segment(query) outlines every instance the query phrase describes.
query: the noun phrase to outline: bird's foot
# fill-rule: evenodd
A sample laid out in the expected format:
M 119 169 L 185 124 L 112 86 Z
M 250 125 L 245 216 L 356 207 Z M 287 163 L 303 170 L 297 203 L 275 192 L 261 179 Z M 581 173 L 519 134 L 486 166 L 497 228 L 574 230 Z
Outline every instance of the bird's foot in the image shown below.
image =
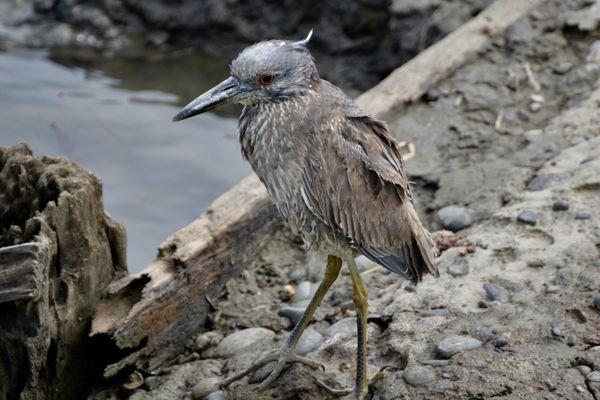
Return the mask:
M 315 377 L 316 384 L 331 395 L 337 397 L 342 397 L 354 394 L 353 399 L 358 400 L 363 400 L 367 399 L 369 393 L 369 389 L 378 381 L 384 376 L 385 371 L 388 367 L 382 367 L 368 382 L 360 383 L 360 382 L 353 388 L 342 388 L 340 389 L 334 388 L 323 381 Z
M 264 366 L 276 361 L 276 365 L 266 378 L 261 382 L 257 388 L 259 390 L 263 390 L 275 381 L 288 363 L 293 363 L 295 362 L 304 364 L 314 369 L 320 368 L 324 370 L 324 365 L 316 361 L 298 355 L 293 351 L 287 351 L 285 352 L 279 349 L 269 353 L 265 356 L 251 364 L 248 368 L 222 382 L 220 386 L 224 387 L 253 373 Z

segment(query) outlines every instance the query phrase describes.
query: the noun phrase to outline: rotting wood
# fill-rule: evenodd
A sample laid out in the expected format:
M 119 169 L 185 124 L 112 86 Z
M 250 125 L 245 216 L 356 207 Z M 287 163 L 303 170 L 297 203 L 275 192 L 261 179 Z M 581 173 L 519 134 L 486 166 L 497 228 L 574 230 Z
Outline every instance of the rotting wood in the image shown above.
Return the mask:
M 129 364 L 148 372 L 153 372 L 180 352 L 191 337 L 201 329 L 207 317 L 210 298 L 220 291 L 225 282 L 238 274 L 248 265 L 258 261 L 256 257 L 272 235 L 287 231 L 257 177 L 253 174 L 216 200 L 204 215 L 166 240 L 160 247 L 158 257 L 143 271 L 116 282 L 109 287 L 107 299 L 98 310 L 93 322 L 91 335 L 108 334 L 119 349 L 132 349 L 132 354 L 105 369 L 105 376 L 113 376 Z M 380 117 L 397 107 L 419 98 L 425 91 L 465 63 L 490 41 L 490 37 L 501 32 L 542 0 L 498 0 L 486 10 L 457 30 L 395 71 L 380 84 L 357 99 L 358 105 L 372 114 Z

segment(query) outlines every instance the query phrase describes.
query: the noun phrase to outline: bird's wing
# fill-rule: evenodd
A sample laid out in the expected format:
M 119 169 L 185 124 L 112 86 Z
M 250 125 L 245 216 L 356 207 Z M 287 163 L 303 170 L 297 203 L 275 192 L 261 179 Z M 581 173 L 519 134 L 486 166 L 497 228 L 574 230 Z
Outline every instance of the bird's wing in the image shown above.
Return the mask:
M 420 221 L 414 208 L 409 182 L 406 175 L 402 156 L 395 140 L 384 123 L 365 116 L 350 116 L 339 109 L 330 113 L 319 122 L 310 138 L 309 153 L 306 157 L 303 171 L 302 196 L 309 209 L 324 223 L 346 238 L 350 244 L 372 260 L 397 273 L 417 282 L 425 272 L 438 276 L 434 260 L 434 247 L 429 234 Z

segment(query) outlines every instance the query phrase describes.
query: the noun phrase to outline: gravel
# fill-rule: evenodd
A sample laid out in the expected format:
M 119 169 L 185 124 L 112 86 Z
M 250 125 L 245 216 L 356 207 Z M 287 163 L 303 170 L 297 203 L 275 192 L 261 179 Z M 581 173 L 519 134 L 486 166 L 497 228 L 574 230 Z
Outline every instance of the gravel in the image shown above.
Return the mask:
M 536 225 L 537 221 L 537 214 L 531 211 L 524 211 L 518 215 L 517 220 L 522 223 L 532 225 Z
M 436 349 L 439 355 L 444 358 L 449 358 L 458 353 L 479 348 L 483 343 L 479 340 L 469 336 L 453 335 L 448 337 L 447 337 L 437 344 Z
M 501 286 L 491 283 L 484 283 L 483 287 L 486 293 L 488 299 L 492 301 L 497 301 L 501 303 L 506 303 L 510 302 L 510 297 L 507 290 Z
M 453 205 L 448 206 L 444 207 L 437 212 L 437 217 L 440 223 L 444 228 L 449 230 L 456 231 L 466 228 L 472 224 L 472 217 L 470 212 L 467 208 Z

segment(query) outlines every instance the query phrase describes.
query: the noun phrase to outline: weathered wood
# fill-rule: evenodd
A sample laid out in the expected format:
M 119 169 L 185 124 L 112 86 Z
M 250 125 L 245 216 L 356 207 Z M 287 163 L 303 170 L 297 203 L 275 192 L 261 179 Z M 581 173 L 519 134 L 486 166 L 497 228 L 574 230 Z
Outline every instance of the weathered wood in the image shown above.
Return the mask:
M 138 368 L 151 372 L 178 354 L 192 335 L 198 332 L 206 318 L 210 298 L 220 291 L 223 284 L 250 264 L 258 261 L 257 256 L 272 236 L 288 233 L 257 177 L 252 175 L 216 200 L 202 217 L 176 233 L 161 245 L 158 257 L 144 270 L 111 285 L 107 298 L 94 317 L 91 335 L 108 334 L 119 349 L 137 349 L 124 359 L 105 369 L 105 376 L 112 376 L 126 366 L 134 364 Z M 470 59 L 478 49 L 489 43 L 491 33 L 499 33 L 541 1 L 497 0 L 492 6 L 461 28 L 396 71 L 380 85 L 359 97 L 357 102 L 365 110 L 380 117 L 394 108 L 418 98 L 430 87 Z
M 101 184 L 97 178 L 66 159 L 36 159 L 24 144 L 6 149 L 0 148 L 0 240 L 6 247 L 0 248 L 0 399 L 83 399 L 94 381 L 101 377 L 101 362 L 87 333 L 91 318 L 103 289 L 114 279 L 125 274 L 125 232 L 123 227 L 110 219 L 103 209 Z

